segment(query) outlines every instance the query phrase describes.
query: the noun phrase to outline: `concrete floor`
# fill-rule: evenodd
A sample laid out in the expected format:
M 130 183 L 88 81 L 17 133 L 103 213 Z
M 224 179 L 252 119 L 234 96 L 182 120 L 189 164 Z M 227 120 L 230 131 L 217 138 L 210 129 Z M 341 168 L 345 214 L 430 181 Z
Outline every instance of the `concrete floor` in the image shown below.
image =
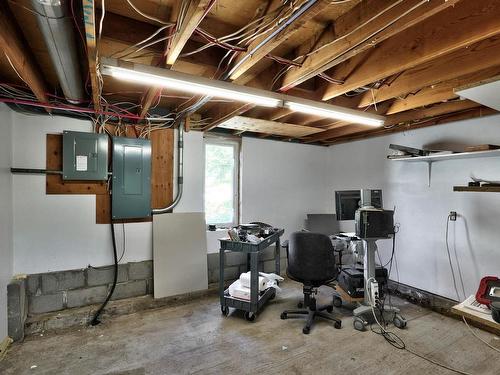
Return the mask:
M 173 374 L 348 374 L 454 374 L 405 351 L 395 349 L 380 336 L 370 332 L 358 332 L 353 329 L 350 310 L 343 308 L 339 311 L 343 316 L 343 328 L 337 331 L 330 323 L 319 321 L 307 336 L 302 333 L 303 319 L 280 320 L 280 311 L 294 307 L 301 295 L 301 285 L 288 281 L 283 284 L 283 292 L 265 308 L 254 323 L 245 322 L 240 312 L 231 312 L 228 318 L 221 316 L 217 296 L 209 296 L 181 306 L 151 310 L 112 319 L 99 326 L 58 334 L 46 334 L 27 338 L 24 343 L 13 345 L 4 361 L 0 362 L 0 374 L 105 374 L 112 375 Z M 408 329 L 394 331 L 403 338 L 409 348 L 443 363 L 471 374 L 500 374 L 499 355 L 472 336 L 463 323 L 393 298 L 394 304 L 400 306 L 409 322 Z M 500 349 L 500 339 L 493 335 L 476 330 L 479 335 Z M 321 298 L 329 298 L 330 289 L 321 289 Z

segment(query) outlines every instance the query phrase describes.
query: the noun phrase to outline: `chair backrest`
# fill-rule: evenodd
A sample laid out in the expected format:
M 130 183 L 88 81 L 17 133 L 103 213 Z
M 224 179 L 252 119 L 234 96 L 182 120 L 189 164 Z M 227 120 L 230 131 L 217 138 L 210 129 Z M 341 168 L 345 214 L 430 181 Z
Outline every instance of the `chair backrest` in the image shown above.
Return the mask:
M 335 264 L 335 258 L 333 246 L 329 237 L 321 233 L 303 232 L 295 232 L 290 235 L 288 251 L 288 265 L 287 272 L 290 277 L 300 282 L 307 283 L 318 284 L 335 279 L 337 275 L 337 270 Z

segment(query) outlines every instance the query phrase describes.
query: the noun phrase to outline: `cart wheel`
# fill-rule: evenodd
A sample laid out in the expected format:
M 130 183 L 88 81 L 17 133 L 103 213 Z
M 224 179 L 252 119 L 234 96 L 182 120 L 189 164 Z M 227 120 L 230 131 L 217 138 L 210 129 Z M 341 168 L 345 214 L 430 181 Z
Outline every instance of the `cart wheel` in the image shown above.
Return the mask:
M 335 322 L 334 324 L 334 328 L 339 329 L 341 329 L 341 322 Z
M 303 308 L 303 303 L 301 302 L 300 301 L 297 305 L 298 308 Z
M 304 327 L 303 330 L 303 334 L 309 334 L 310 332 L 310 328 L 308 327 Z
M 333 311 L 333 307 L 332 305 L 328 305 L 326 309 L 328 313 L 332 313 Z
M 253 322 L 255 319 L 256 315 L 253 313 L 249 312 L 245 312 L 245 319 L 250 322 Z
M 393 319 L 393 323 L 396 327 L 400 329 L 404 329 L 407 325 L 407 320 L 400 315 L 398 314 L 396 314 Z
M 276 295 L 276 292 L 274 292 L 269 298 L 269 300 L 271 300 L 275 299 Z
M 229 308 L 226 306 L 221 306 L 221 309 L 222 315 L 227 316 L 228 316 L 229 312 Z
M 334 297 L 333 300 L 333 305 L 338 308 L 342 307 L 342 299 L 338 297 Z
M 281 313 L 280 317 L 282 320 L 287 319 L 287 315 L 284 311 L 283 313 Z
M 360 331 L 364 331 L 365 329 L 365 324 L 364 320 L 358 317 L 355 317 L 353 320 L 353 325 L 356 330 Z

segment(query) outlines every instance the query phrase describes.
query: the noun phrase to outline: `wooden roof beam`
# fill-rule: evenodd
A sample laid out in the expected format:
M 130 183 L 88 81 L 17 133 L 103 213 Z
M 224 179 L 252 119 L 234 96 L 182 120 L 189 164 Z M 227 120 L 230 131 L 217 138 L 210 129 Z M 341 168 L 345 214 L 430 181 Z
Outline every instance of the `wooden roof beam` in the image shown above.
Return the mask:
M 48 103 L 48 98 L 46 94 L 47 90 L 42 74 L 34 59 L 29 53 L 29 48 L 25 42 L 23 37 L 16 24 L 13 22 L 14 18 L 5 2 L 0 5 L 0 47 L 7 57 L 13 68 L 20 77 L 32 91 L 40 103 Z M 48 113 L 51 111 L 47 109 Z
M 347 79 L 343 85 L 328 85 L 322 100 L 327 100 L 355 89 L 369 84 L 424 63 L 500 33 L 500 0 L 484 0 L 482 1 L 461 1 L 452 8 L 446 9 L 439 14 L 424 21 L 414 26 L 397 36 L 386 41 L 378 47 L 360 67 Z
M 389 2 L 385 0 L 365 0 L 337 19 L 335 23 L 335 29 L 336 39 L 307 57 L 300 67 L 291 68 L 284 77 L 280 90 L 285 91 L 348 59 L 401 32 L 450 6 L 454 5 L 459 0 L 441 0 L 433 1 L 411 0 Z
M 257 38 L 247 47 L 247 51 L 239 54 L 234 63 L 229 73 L 230 80 L 236 80 L 284 41 L 296 32 L 302 28 L 304 24 L 320 12 L 330 5 L 330 1 L 326 0 L 310 0 L 304 2 L 302 6 L 289 16 L 296 17 L 293 21 L 286 24 L 280 29 L 274 29 Z M 272 4 L 269 8 L 268 12 L 274 11 L 282 3 L 278 0 L 274 0 Z
M 481 70 L 489 68 L 500 64 L 500 34 L 474 45 L 443 56 L 431 61 L 423 66 L 418 66 L 404 72 L 388 85 L 383 85 L 378 89 L 374 89 L 370 92 L 364 94 L 359 104 L 359 107 L 365 107 L 374 103 L 378 103 L 393 98 L 399 97 L 418 90 L 423 87 L 449 80 Z
M 159 63 L 170 68 L 174 65 L 182 50 L 194 31 L 215 3 L 215 0 L 189 0 L 186 12 L 182 19 L 178 19 L 181 3 L 179 2 L 174 8 L 171 15 L 171 21 L 177 23 L 173 31 L 171 27 L 169 31 L 174 33 L 172 39 L 167 41 L 164 53 L 164 59 Z M 158 98 L 162 91 L 162 87 L 151 87 L 145 94 L 141 102 L 140 118 L 144 118 L 150 109 L 152 105 Z
M 497 65 L 488 69 L 484 69 L 476 72 L 431 86 L 425 87 L 416 93 L 408 95 L 406 98 L 395 100 L 387 111 L 387 115 L 405 111 L 411 109 L 417 108 L 444 101 L 448 101 L 457 97 L 453 89 L 466 85 L 482 81 L 500 75 L 500 65 Z

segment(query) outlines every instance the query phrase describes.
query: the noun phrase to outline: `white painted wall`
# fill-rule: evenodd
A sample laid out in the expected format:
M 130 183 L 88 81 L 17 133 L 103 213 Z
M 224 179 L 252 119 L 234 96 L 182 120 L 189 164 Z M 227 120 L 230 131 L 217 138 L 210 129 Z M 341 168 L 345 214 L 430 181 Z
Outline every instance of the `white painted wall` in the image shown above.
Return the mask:
M 95 225 L 95 195 L 45 195 L 45 177 L 41 175 L 15 175 L 13 179 L 14 192 L 13 196 L 14 214 L 14 273 L 38 273 L 59 270 L 83 268 L 90 264 L 94 266 L 108 265 L 112 263 L 111 237 L 109 225 Z M 13 112 L 13 119 L 13 163 L 14 167 L 37 168 L 45 168 L 46 133 L 60 133 L 64 130 L 88 131 L 92 128 L 90 122 L 55 116 L 30 116 Z M 151 223 L 125 224 L 126 238 L 126 251 L 122 262 L 152 259 L 152 228 Z M 116 225 L 117 248 L 120 255 L 122 248 L 122 225 Z
M 13 214 L 12 199 L 12 177 L 10 170 L 12 159 L 12 122 L 11 111 L 4 105 L 0 104 L 0 201 L 0 343 L 7 335 L 7 285 L 12 277 L 13 259 L 12 212 Z
M 17 175 L 13 177 L 14 189 L 14 273 L 33 273 L 82 268 L 90 264 L 95 266 L 112 264 L 111 239 L 109 225 L 95 225 L 95 197 L 90 195 L 45 195 L 45 176 Z M 327 149 L 318 147 L 244 138 L 242 145 L 243 188 L 242 203 L 243 221 L 262 220 L 285 228 L 288 233 L 303 228 L 303 221 L 307 212 L 325 212 L 323 196 L 326 192 L 326 178 L 324 173 L 327 157 Z M 17 167 L 45 168 L 45 141 L 47 133 L 60 133 L 64 130 L 89 131 L 91 126 L 90 122 L 61 117 L 31 116 L 13 113 L 14 126 L 13 139 L 14 148 L 13 165 Z M 185 134 L 184 175 L 184 191 L 182 199 L 174 212 L 203 212 L 204 149 L 202 132 L 190 132 Z M 152 259 L 152 223 L 125 224 L 126 238 L 126 249 L 123 262 Z M 218 234 L 208 233 L 209 252 L 218 251 Z M 117 248 L 120 256 L 123 241 L 122 226 L 116 224 Z
M 427 164 L 407 163 L 386 160 L 389 144 L 394 143 L 417 147 L 439 148 L 441 144 L 449 144 L 455 148 L 461 148 L 465 145 L 484 144 L 500 144 L 500 116 L 459 122 L 329 147 L 328 164 L 328 199 L 330 210 L 334 208 L 334 190 L 366 188 L 383 188 L 384 207 L 388 209 L 396 206 L 395 220 L 402 225 L 397 237 L 397 257 L 401 282 L 444 296 L 456 299 L 445 244 L 446 217 L 452 209 L 460 215 L 457 222 L 450 224 L 449 239 L 455 271 L 460 265 L 467 295 L 475 293 L 481 277 L 488 275 L 500 275 L 500 232 L 498 228 L 498 219 L 500 212 L 500 194 L 488 193 L 452 192 L 453 185 L 465 185 L 472 174 L 485 178 L 500 180 L 500 158 L 466 159 L 440 162 L 433 165 L 431 187 L 427 187 Z M 390 254 L 390 241 L 379 241 L 383 260 L 388 259 Z M 352 222 L 343 222 L 344 229 L 353 230 Z M 396 280 L 396 273 L 391 278 Z
M 328 190 L 327 185 L 326 165 L 328 148 L 273 141 L 269 141 L 252 138 L 242 138 L 242 174 L 241 178 L 242 194 L 241 200 L 242 210 L 242 222 L 262 221 L 278 227 L 285 228 L 285 240 L 291 232 L 304 229 L 304 222 L 307 213 L 327 213 L 329 208 L 325 205 Z

